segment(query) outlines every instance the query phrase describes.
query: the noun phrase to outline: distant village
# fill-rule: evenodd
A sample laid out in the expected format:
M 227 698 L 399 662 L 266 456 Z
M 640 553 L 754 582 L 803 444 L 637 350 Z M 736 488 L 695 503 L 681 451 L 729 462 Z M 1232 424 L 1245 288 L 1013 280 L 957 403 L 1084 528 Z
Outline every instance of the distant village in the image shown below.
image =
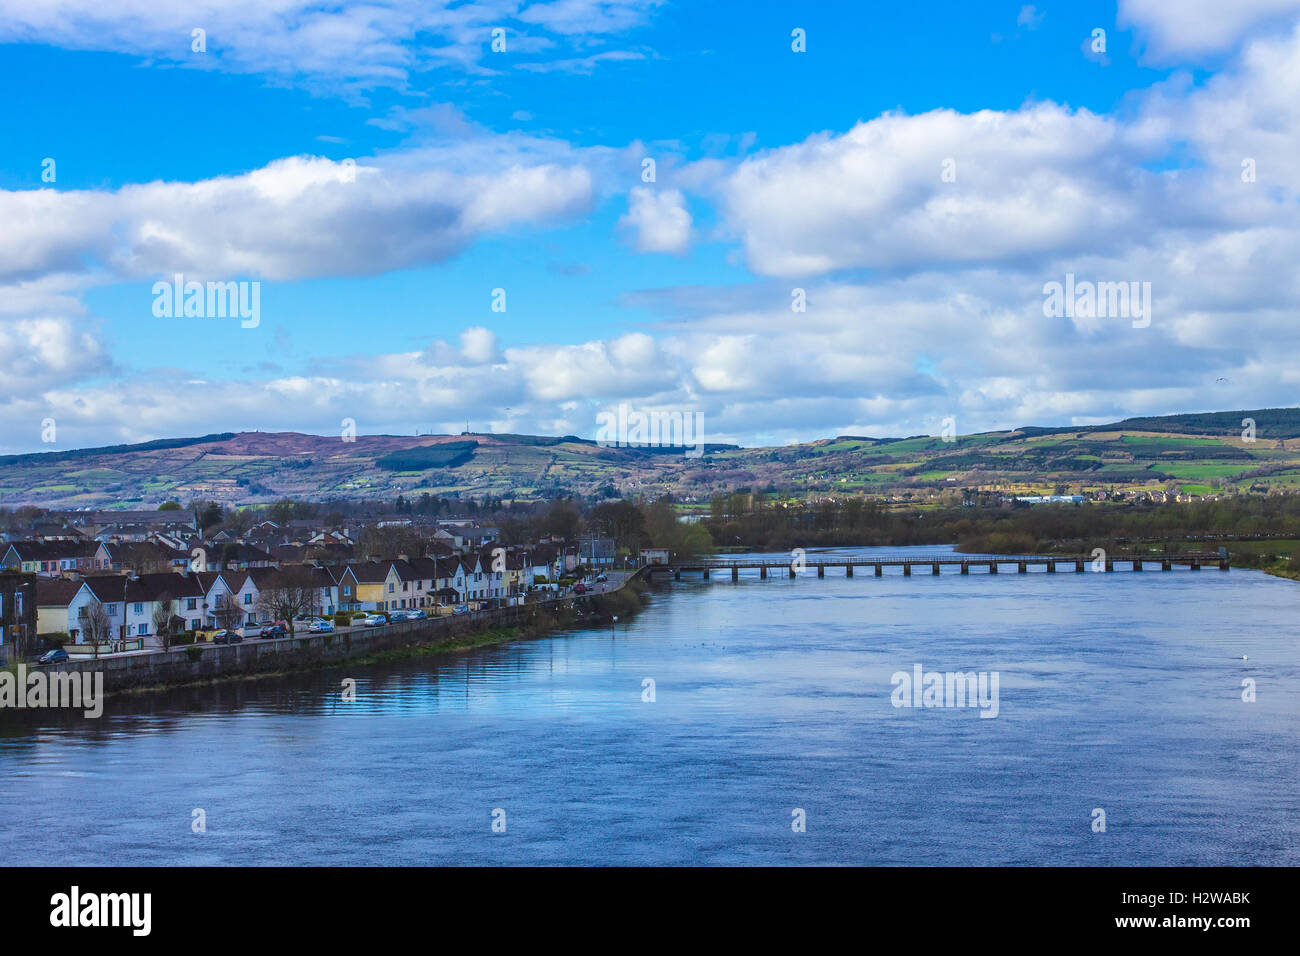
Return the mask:
M 377 614 L 388 620 L 459 613 L 556 596 L 617 563 L 613 539 L 591 535 L 572 540 L 550 537 L 524 545 L 502 546 L 498 529 L 480 525 L 474 518 L 392 514 L 332 526 L 319 519 L 262 520 L 242 532 L 224 528 L 203 534 L 198 514 L 184 510 L 49 513 L 32 520 L 29 527 L 0 535 L 0 656 L 14 658 L 59 645 L 79 652 L 145 651 L 212 638 L 212 631 L 244 631 L 298 620 L 348 623 L 354 615 Z M 377 558 L 361 544 L 366 535 L 376 533 L 406 549 L 395 557 Z

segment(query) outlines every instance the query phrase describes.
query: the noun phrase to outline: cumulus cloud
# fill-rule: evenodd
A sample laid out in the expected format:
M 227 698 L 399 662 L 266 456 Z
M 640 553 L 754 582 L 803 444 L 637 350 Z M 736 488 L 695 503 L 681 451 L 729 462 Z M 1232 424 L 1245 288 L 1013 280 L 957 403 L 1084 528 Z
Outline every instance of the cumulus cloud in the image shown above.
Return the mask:
M 1183 0 L 1175 4 L 1162 0 L 1119 0 L 1117 22 L 1123 28 L 1134 28 L 1145 42 L 1149 54 L 1158 61 L 1186 61 L 1235 49 L 1242 41 L 1264 27 L 1292 23 L 1300 12 L 1300 0 L 1237 0 L 1227 4 L 1211 0 Z
M 638 186 L 629 191 L 629 212 L 619 220 L 620 226 L 635 232 L 634 246 L 638 251 L 680 254 L 688 248 L 691 237 L 692 217 L 686 207 L 683 194 L 677 189 L 658 191 L 650 187 Z
M 389 168 L 308 157 L 291 157 L 246 174 L 189 183 L 161 182 L 126 186 L 114 192 L 54 191 L 0 191 L 0 217 L 9 227 L 0 238 L 0 281 L 18 280 L 53 271 L 102 268 L 128 278 L 187 272 L 200 279 L 249 275 L 269 279 L 293 279 L 327 275 L 370 275 L 417 264 L 436 262 L 457 254 L 482 234 L 524 224 L 553 222 L 585 211 L 592 199 L 592 175 L 578 165 L 503 166 L 473 174 L 439 168 Z

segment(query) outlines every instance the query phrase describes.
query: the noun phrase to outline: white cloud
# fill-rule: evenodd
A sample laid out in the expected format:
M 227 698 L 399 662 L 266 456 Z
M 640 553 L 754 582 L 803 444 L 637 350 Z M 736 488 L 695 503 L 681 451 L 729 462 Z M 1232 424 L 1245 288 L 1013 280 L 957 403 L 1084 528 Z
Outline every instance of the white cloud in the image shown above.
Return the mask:
M 185 4 L 166 4 L 151 0 L 117 0 L 109 5 L 91 0 L 0 0 L 0 42 L 43 43 L 75 50 L 107 50 L 203 68 L 307 78 L 315 85 L 404 88 L 410 73 L 449 62 L 481 73 L 530 62 L 517 56 L 554 46 L 557 39 L 577 45 L 643 25 L 660 0 L 563 0 L 551 3 L 521 3 L 514 0 L 477 0 L 472 4 L 447 0 L 372 0 L 321 5 L 310 0 L 193 0 Z M 514 60 L 488 53 L 492 28 L 508 25 L 508 41 Z M 191 33 L 196 27 L 206 31 L 206 52 L 193 52 Z
M 0 281 L 21 280 L 54 271 L 106 269 L 121 277 L 147 277 L 182 272 L 201 278 L 251 277 L 289 279 L 328 275 L 368 275 L 452 257 L 481 235 L 522 225 L 558 222 L 587 210 L 594 196 L 591 175 L 582 165 L 504 165 L 512 159 L 482 155 L 483 171 L 472 175 L 434 167 L 415 168 L 354 165 L 313 157 L 291 157 L 246 174 L 189 183 L 154 183 L 126 186 L 114 192 L 40 191 L 0 191 L 0 217 L 8 226 L 0 240 Z
M 650 187 L 638 186 L 629 191 L 629 212 L 618 221 L 621 227 L 634 230 L 636 234 L 634 244 L 638 251 L 681 254 L 688 248 L 691 238 L 692 216 L 686 208 L 683 194 L 677 189 L 658 191 Z
M 1193 60 L 1235 49 L 1245 38 L 1267 25 L 1293 24 L 1300 13 L 1300 0 L 1234 0 L 1230 4 L 1212 0 L 1180 0 L 1176 4 L 1165 0 L 1119 0 L 1117 22 L 1121 28 L 1134 28 L 1145 41 L 1149 54 L 1158 61 L 1178 61 Z

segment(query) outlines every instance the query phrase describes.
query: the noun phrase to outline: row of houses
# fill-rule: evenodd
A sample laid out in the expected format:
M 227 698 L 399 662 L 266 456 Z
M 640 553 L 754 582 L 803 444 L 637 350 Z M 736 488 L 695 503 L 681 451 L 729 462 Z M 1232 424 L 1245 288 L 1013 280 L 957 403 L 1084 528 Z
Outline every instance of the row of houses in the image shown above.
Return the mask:
M 139 639 L 146 645 L 157 643 L 160 627 L 173 632 L 215 627 L 248 627 L 266 623 L 274 618 L 273 602 L 262 598 L 282 587 L 293 569 L 302 572 L 295 580 L 309 580 L 312 595 L 305 612 L 329 616 L 341 611 L 387 611 L 418 608 L 433 612 L 449 611 L 452 605 L 519 600 L 542 579 L 552 582 L 577 566 L 577 550 L 558 546 L 536 546 L 530 549 L 496 549 L 478 554 L 348 563 L 344 565 L 300 565 L 215 571 L 182 570 L 140 574 L 93 574 L 78 578 L 40 574 L 35 577 L 36 630 L 39 635 L 67 635 L 74 644 Z
M 45 576 L 73 577 L 109 572 L 129 572 L 144 573 L 172 570 L 243 570 L 274 567 L 281 563 L 275 556 L 254 546 L 240 543 L 217 543 L 195 539 L 191 542 L 172 541 L 160 535 L 156 539 L 139 542 L 87 542 L 63 539 L 49 540 L 23 540 L 0 546 L 0 568 Z

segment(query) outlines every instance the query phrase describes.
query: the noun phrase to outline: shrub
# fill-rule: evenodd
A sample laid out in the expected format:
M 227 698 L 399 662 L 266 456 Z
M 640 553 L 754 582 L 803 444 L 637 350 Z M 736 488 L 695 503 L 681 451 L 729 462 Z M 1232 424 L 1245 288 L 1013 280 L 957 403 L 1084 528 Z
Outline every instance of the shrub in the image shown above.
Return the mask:
M 197 646 L 191 646 L 186 648 L 186 654 L 188 659 L 192 662 L 198 661 L 202 655 L 202 648 Z

